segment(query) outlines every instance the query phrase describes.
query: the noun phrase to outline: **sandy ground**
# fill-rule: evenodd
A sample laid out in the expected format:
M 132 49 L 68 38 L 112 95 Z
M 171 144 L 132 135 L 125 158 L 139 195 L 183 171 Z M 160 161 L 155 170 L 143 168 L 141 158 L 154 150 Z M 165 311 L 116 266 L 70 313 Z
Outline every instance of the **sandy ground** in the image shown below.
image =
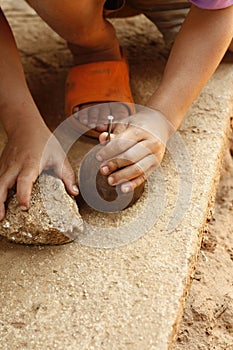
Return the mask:
M 207 228 L 199 257 L 193 282 L 181 325 L 175 350 L 214 350 L 220 350 L 233 349 L 233 247 L 233 138 L 231 134 L 223 165 L 223 169 L 216 200 L 213 216 Z
M 233 236 L 233 226 L 232 222 L 233 212 L 233 141 L 231 137 L 230 146 L 226 152 L 222 175 L 213 216 L 206 231 L 195 274 L 189 297 L 180 330 L 175 350 L 216 349 L 233 349 Z M 40 72 L 50 69 L 54 70 L 53 74 L 57 75 L 57 65 L 59 65 L 59 79 L 64 79 L 66 70 L 72 60 L 68 57 L 61 54 L 65 51 L 64 45 L 57 41 L 57 45 L 59 53 L 52 62 L 50 56 L 50 66 L 47 65 L 47 48 L 44 44 L 45 51 L 40 53 L 40 56 L 36 55 L 39 50 L 36 44 L 36 38 L 29 40 L 30 34 L 24 34 L 25 38 L 21 36 L 21 53 L 23 53 L 23 61 L 27 62 L 27 77 L 30 77 L 29 82 L 34 96 L 43 111 L 43 105 L 50 105 L 55 106 L 50 100 L 50 94 L 44 94 L 40 97 L 41 89 L 56 89 L 52 84 L 48 86 L 47 81 L 43 81 L 41 77 L 37 80 Z M 29 45 L 35 51 L 29 55 L 24 53 Z M 62 91 L 57 91 L 57 101 L 61 100 Z M 15 27 L 21 25 L 20 21 L 15 16 Z M 56 106 L 57 107 L 56 114 L 61 108 L 61 101 Z M 39 73 L 33 74 L 35 66 Z M 48 49 L 51 43 L 47 40 Z M 37 18 L 33 24 L 37 26 Z M 50 115 L 48 109 L 46 115 Z M 8 0 L 5 4 L 9 4 Z M 50 114 L 54 114 L 54 110 Z

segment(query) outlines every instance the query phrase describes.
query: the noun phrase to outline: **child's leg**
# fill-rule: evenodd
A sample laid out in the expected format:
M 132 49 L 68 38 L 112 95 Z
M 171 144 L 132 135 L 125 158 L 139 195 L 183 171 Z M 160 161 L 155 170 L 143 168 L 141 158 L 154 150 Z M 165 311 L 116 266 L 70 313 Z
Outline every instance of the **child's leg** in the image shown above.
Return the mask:
M 69 0 L 65 2 L 62 0 L 26 0 L 35 10 L 42 19 L 63 38 L 68 41 L 68 45 L 73 54 L 75 65 L 81 65 L 87 63 L 105 61 L 116 61 L 121 60 L 121 55 L 118 40 L 116 36 L 114 27 L 104 18 L 103 13 L 105 0 L 74 0 Z M 100 131 L 105 130 L 101 118 L 103 119 L 103 113 L 92 108 L 90 114 L 83 113 L 79 119 L 83 118 L 83 123 L 93 128 L 93 125 L 101 125 Z M 128 116 L 128 110 L 126 106 L 119 104 L 118 108 L 121 109 L 123 118 Z M 105 118 L 111 112 L 104 110 Z
M 35 10 L 42 19 L 63 38 L 66 40 L 71 48 L 74 55 L 76 64 L 81 64 L 105 60 L 116 60 L 121 58 L 120 54 L 118 41 L 113 26 L 103 18 L 103 12 L 104 0 L 84 0 L 86 1 L 78 0 L 75 1 L 71 0 L 65 2 L 61 0 L 26 0 Z

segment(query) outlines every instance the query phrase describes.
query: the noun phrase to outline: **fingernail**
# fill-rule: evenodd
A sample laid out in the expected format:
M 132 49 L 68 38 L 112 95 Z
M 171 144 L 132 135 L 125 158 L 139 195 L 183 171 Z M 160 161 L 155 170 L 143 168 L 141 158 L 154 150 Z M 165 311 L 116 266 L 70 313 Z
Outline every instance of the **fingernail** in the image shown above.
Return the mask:
M 73 185 L 72 188 L 73 191 L 77 193 L 79 192 L 78 187 L 75 185 Z
M 113 185 L 114 183 L 114 178 L 110 176 L 109 178 L 108 176 L 108 181 L 109 185 Z
M 96 124 L 92 123 L 88 125 L 90 128 L 95 128 L 96 126 Z
M 22 205 L 18 208 L 20 208 L 20 210 L 25 211 L 29 210 L 28 209 L 26 206 Z
M 97 160 L 101 162 L 102 160 L 103 162 L 103 158 L 99 155 L 97 153 L 96 158 Z
M 101 168 L 102 173 L 105 175 L 107 175 L 109 173 L 109 169 L 108 166 L 105 166 Z

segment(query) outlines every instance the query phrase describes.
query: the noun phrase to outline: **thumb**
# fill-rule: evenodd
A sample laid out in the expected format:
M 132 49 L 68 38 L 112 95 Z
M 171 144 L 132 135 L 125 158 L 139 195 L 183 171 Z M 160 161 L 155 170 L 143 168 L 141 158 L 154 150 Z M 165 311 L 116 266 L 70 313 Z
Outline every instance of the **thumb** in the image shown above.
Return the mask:
M 99 141 L 101 144 L 105 144 L 108 140 L 108 132 L 104 132 L 100 134 L 99 137 Z M 117 136 L 111 133 L 110 136 L 110 140 L 112 140 Z

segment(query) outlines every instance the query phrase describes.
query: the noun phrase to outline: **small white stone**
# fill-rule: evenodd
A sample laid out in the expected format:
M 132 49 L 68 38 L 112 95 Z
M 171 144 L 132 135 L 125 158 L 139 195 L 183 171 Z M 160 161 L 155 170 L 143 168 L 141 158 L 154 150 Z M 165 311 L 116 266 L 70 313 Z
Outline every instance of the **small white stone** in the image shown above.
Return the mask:
M 9 228 L 10 226 L 10 225 L 9 221 L 5 221 L 2 226 L 4 227 L 2 228 Z

